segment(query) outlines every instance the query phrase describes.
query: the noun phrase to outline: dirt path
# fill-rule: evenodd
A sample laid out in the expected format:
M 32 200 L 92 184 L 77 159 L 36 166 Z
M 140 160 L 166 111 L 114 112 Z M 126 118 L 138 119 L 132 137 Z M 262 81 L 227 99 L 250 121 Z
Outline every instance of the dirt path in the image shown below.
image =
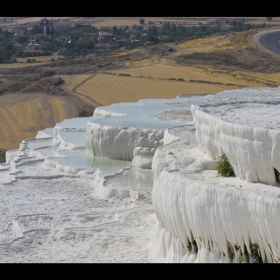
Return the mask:
M 87 81 L 91 79 L 98 74 L 98 72 L 91 75 L 91 76 L 87 78 L 77 85 L 72 89 L 72 93 L 74 93 L 79 94 L 76 90 L 82 85 L 87 82 Z
M 90 101 L 98 106 L 102 106 L 103 105 L 97 102 L 97 101 L 90 97 L 81 93 L 77 92 L 77 89 L 93 78 L 98 74 L 99 74 L 99 71 L 93 74 L 89 77 L 84 80 L 73 88 L 72 91 L 73 94 L 78 94 L 76 95 L 81 96 Z M 88 104 L 85 104 L 85 102 L 79 98 L 78 97 L 79 101 L 76 97 L 76 102 L 77 100 L 79 105 L 79 106 L 82 111 L 81 115 L 79 113 L 79 116 L 82 116 L 92 115 L 95 108 L 91 106 L 90 105 L 90 108 Z

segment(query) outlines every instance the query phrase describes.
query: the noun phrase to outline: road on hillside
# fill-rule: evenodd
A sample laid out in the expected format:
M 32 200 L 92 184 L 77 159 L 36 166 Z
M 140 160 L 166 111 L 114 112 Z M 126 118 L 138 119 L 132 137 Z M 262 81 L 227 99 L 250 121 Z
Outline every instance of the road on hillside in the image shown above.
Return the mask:
M 279 30 L 274 32 L 265 33 L 259 37 L 258 41 L 262 46 L 263 47 L 279 55 L 280 55 L 280 46 L 279 42 L 280 38 L 280 32 Z

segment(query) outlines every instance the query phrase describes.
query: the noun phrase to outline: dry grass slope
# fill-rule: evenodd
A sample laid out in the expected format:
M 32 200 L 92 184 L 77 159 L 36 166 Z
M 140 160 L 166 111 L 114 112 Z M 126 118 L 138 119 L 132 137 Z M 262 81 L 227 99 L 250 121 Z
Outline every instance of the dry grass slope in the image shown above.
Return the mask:
M 197 86 L 193 85 L 187 88 L 186 82 L 170 80 L 160 80 L 150 76 L 136 77 L 123 76 L 107 74 L 100 74 L 87 82 L 77 89 L 78 93 L 82 94 L 82 98 L 86 101 L 91 102 L 95 105 L 109 105 L 113 103 L 124 102 L 130 102 L 137 101 L 144 98 L 174 98 L 179 95 L 189 93 L 194 93 Z M 220 86 L 199 85 L 200 89 L 199 92 L 217 92 L 224 89 Z
M 73 117 L 76 113 L 75 109 L 72 105 L 70 100 L 64 98 L 51 96 L 42 94 L 9 94 L 1 97 L 0 112 L 0 132 L 1 130 L 0 139 L 0 149 L 12 149 L 17 148 L 23 139 L 34 138 L 39 130 L 54 126 L 58 122 L 62 121 L 63 119 Z
M 215 93 L 231 89 L 260 86 L 266 86 L 270 83 L 277 83 L 280 77 L 280 74 L 250 74 L 250 72 L 234 71 L 222 71 L 209 67 L 191 67 L 173 66 L 161 64 L 155 64 L 150 66 L 138 67 L 133 67 L 122 69 L 102 72 L 78 87 L 76 91 L 83 100 L 94 106 L 107 105 L 120 102 L 130 102 L 137 101 L 144 98 L 173 98 L 179 95 L 188 94 L 202 94 Z M 73 83 L 69 88 L 73 87 L 77 83 Z M 75 79 L 80 81 L 77 75 Z M 80 78 L 88 78 L 88 75 L 83 77 Z

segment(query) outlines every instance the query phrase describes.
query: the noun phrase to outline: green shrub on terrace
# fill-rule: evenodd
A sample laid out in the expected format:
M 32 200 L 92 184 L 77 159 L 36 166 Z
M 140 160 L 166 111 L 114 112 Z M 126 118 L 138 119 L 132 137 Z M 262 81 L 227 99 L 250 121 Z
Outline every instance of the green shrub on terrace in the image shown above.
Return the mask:
M 225 177 L 235 176 L 234 171 L 229 162 L 228 159 L 224 153 L 220 158 L 219 158 L 217 167 L 218 175 Z
M 250 243 L 250 244 L 251 255 L 250 256 L 245 245 L 244 249 L 244 256 L 242 253 L 237 260 L 237 263 L 249 262 L 252 263 L 267 263 L 267 259 L 266 256 L 264 260 L 263 260 L 259 251 L 259 247 L 258 244 L 254 243 Z

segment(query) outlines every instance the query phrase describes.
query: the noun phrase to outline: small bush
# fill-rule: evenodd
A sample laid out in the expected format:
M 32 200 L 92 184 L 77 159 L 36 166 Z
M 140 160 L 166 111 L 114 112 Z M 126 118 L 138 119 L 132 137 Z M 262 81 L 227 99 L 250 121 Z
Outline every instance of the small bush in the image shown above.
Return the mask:
M 218 170 L 218 175 L 225 177 L 235 176 L 234 171 L 229 162 L 228 159 L 224 153 L 219 159 L 218 161 L 217 172 Z
M 238 260 L 237 258 L 237 263 L 242 263 L 244 259 L 244 257 L 243 256 L 239 256 Z
M 267 259 L 266 256 L 264 260 L 263 260 L 259 251 L 259 247 L 258 244 L 254 243 L 250 243 L 250 244 L 251 255 L 250 256 L 245 246 L 244 251 L 244 255 L 239 256 L 238 260 L 237 258 L 237 263 L 247 262 L 254 263 L 267 263 Z

